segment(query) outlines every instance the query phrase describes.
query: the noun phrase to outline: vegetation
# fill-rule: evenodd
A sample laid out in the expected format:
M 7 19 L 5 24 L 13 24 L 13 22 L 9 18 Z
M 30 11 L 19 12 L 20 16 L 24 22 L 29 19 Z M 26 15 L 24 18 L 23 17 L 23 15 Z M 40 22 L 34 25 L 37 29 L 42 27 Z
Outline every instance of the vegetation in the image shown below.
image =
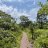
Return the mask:
M 48 4 L 47 3 L 44 5 L 40 4 L 42 5 L 40 10 L 38 11 L 37 18 L 38 29 L 35 29 L 35 31 L 33 37 L 34 35 L 34 48 L 48 48 L 48 18 L 47 20 L 48 12 Z
M 48 4 L 47 3 L 43 5 L 40 1 L 39 5 L 41 5 L 41 7 L 37 14 L 37 18 L 36 22 L 30 21 L 28 17 L 24 16 L 25 15 L 20 16 L 20 21 L 22 21 L 18 24 L 17 24 L 15 19 L 12 17 L 11 16 L 11 15 L 4 13 L 6 12 L 0 11 L 0 48 L 20 48 L 20 43 L 22 36 L 22 32 L 26 32 L 28 36 L 30 42 L 34 42 L 31 44 L 35 45 L 32 47 L 37 48 L 48 48 L 48 16 L 47 18 L 48 14 Z
M 17 25 L 15 20 L 13 20 L 15 19 L 10 16 L 12 15 L 9 15 L 4 12 L 0 11 L 0 48 L 13 48 L 18 47 L 19 48 L 19 43 L 20 45 L 19 41 L 20 42 L 19 40 L 21 40 L 21 30 L 20 30 L 18 25 Z

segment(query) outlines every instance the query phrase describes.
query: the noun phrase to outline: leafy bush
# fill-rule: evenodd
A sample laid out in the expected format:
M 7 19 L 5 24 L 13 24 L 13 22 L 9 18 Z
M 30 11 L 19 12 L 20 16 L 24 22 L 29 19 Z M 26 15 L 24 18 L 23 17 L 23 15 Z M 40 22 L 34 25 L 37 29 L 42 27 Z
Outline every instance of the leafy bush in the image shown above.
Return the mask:
M 16 45 L 16 40 L 14 36 L 8 32 L 0 32 L 0 48 L 14 48 Z
M 45 30 L 41 29 L 43 30 L 39 30 L 37 31 L 41 33 L 39 37 L 38 35 L 38 39 L 37 37 L 36 40 L 34 42 L 34 48 L 48 48 L 48 30 Z

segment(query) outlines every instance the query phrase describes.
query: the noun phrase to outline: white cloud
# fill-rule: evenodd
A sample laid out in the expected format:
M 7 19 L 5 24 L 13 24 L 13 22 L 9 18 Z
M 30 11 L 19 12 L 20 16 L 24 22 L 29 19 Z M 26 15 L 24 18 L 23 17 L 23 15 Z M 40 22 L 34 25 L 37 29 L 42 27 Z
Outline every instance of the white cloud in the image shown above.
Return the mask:
M 1 0 L 0 0 L 0 4 L 1 2 Z
M 35 8 L 32 9 L 28 12 L 24 10 L 22 11 L 18 11 L 17 7 L 16 9 L 14 8 L 11 14 L 14 18 L 19 17 L 23 15 L 27 16 L 28 17 L 30 18 L 28 19 L 35 21 L 37 16 L 37 13 L 40 8 L 39 7 Z
M 28 16 L 28 13 L 27 15 L 26 11 L 21 12 L 23 11 L 18 11 L 18 9 L 16 8 L 11 7 L 13 6 L 7 6 L 4 4 L 2 5 L 0 5 L 0 10 L 2 10 L 2 11 L 7 13 L 10 14 L 15 17 L 18 16 L 18 17 L 22 15 Z
M 36 20 L 38 9 L 39 11 L 40 7 L 36 7 L 36 8 L 31 9 L 29 15 L 30 13 L 30 19 L 34 21 Z
M 8 2 L 12 2 L 17 0 L 3 0 L 1 1 Z
M 23 10 L 19 10 L 19 12 L 17 8 L 13 8 L 12 6 L 8 6 L 2 3 L 4 2 L 1 1 L 10 2 L 14 2 L 14 1 L 18 2 L 23 3 L 31 1 L 32 0 L 0 0 L 0 10 L 2 10 L 2 11 L 7 13 L 11 15 L 12 17 L 17 18 L 21 16 L 22 15 L 28 16 L 30 20 L 31 20 L 35 21 L 37 14 L 38 9 L 39 11 L 39 7 L 31 9 L 30 11 Z M 35 0 L 34 0 L 33 4 L 35 5 Z M 29 7 L 31 6 L 29 5 L 28 5 Z M 19 20 L 18 19 L 18 21 L 19 21 Z
M 20 2 L 20 3 L 31 2 L 29 1 L 33 2 L 34 5 L 36 1 L 34 0 L 2 0 L 0 1 L 7 2 Z
M 22 2 L 24 0 L 18 0 L 18 2 Z
M 39 9 L 39 7 L 31 9 L 28 13 L 26 10 L 21 11 L 23 10 L 19 11 L 18 10 L 17 8 L 13 8 L 12 6 L 6 6 L 5 4 L 1 4 L 3 5 L 0 5 L 0 10 L 1 10 L 9 14 L 13 17 L 16 18 L 16 17 L 20 17 L 22 15 L 28 16 L 30 19 L 31 20 L 35 20 L 36 16 L 37 16 L 37 12 Z
M 0 0 L 0 5 L 3 4 L 2 1 L 3 0 Z
M 14 1 L 19 2 L 23 2 L 25 0 L 3 0 L 1 1 L 8 2 L 16 2 Z
M 0 5 L 0 10 L 4 11 L 2 12 L 10 13 L 13 9 L 11 6 L 9 7 L 5 5 Z
M 40 8 L 41 7 L 37 7 L 35 8 L 34 8 L 30 10 L 30 14 L 34 15 L 37 14 L 37 13 Z

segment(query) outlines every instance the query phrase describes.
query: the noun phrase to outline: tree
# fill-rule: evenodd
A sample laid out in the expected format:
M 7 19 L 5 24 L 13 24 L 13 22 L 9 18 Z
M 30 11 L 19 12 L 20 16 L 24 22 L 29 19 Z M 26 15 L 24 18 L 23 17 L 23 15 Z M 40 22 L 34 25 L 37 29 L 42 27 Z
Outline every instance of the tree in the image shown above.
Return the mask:
M 4 13 L 6 12 L 0 11 L 0 28 L 7 30 L 9 30 L 13 25 L 14 24 L 17 22 L 14 20 L 15 19 L 11 17 L 11 15 Z
M 37 21 L 39 24 L 39 28 L 42 29 L 43 29 L 43 27 L 47 20 L 47 15 L 46 17 L 43 13 L 43 15 L 38 15 L 37 17 Z
M 47 18 L 48 12 L 48 5 L 46 3 L 45 6 L 44 4 L 38 12 L 37 17 L 37 21 L 39 24 L 39 28 L 43 29 L 44 24 L 48 23 L 47 22 Z
M 24 27 L 28 27 L 31 22 L 28 18 L 29 17 L 27 17 L 23 15 L 24 16 L 20 16 L 21 23 L 19 24 Z

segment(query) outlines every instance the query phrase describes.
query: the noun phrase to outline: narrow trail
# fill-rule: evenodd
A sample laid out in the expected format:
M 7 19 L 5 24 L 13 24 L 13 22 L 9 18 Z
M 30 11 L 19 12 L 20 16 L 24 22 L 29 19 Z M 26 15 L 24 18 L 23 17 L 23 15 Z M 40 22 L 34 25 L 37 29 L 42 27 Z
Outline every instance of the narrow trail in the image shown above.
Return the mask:
M 27 35 L 24 31 L 23 34 L 21 42 L 20 48 L 32 48 L 30 45 Z

